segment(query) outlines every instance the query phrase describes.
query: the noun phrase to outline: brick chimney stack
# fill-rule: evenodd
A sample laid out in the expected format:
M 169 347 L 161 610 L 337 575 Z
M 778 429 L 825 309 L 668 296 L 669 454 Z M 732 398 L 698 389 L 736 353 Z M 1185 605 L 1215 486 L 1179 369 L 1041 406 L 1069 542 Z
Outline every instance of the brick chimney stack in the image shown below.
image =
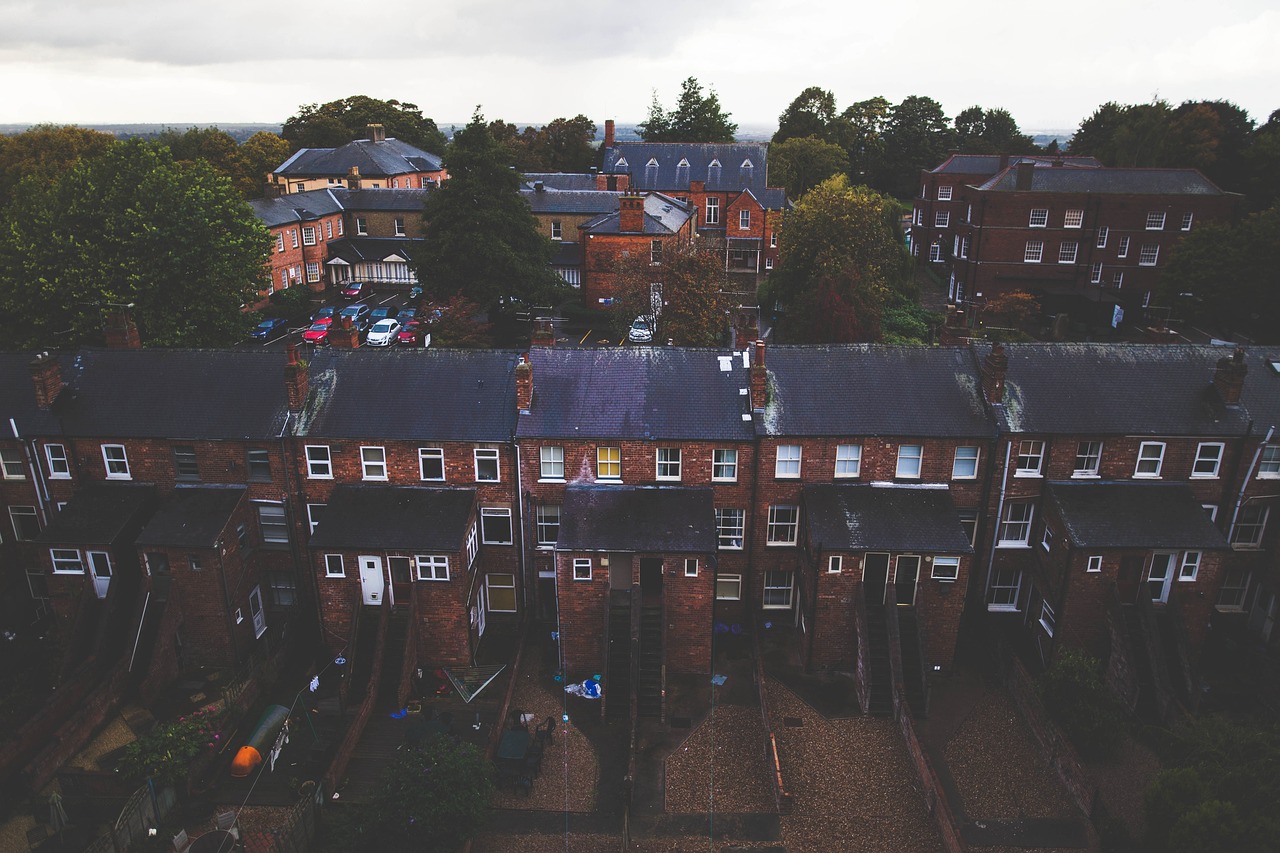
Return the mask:
M 1216 366 L 1213 382 L 1224 403 L 1228 405 L 1235 405 L 1240 403 L 1244 383 L 1248 370 L 1245 360 L 1245 352 L 1243 348 L 1237 347 L 1231 356 L 1219 359 Z
M 755 352 L 750 371 L 750 396 L 752 411 L 757 412 L 763 411 L 766 407 L 768 402 L 768 377 L 765 365 L 765 342 L 758 339 L 755 343 Z
M 307 365 L 300 361 L 296 344 L 290 340 L 286 347 L 287 361 L 285 367 L 285 380 L 288 404 L 290 412 L 297 413 L 301 411 L 305 405 L 309 391 L 309 378 Z
M 615 143 L 615 121 L 612 119 L 606 119 L 604 126 L 604 138 L 602 146 L 605 149 L 613 148 Z
M 372 123 L 367 125 L 367 137 L 368 141 L 375 143 L 385 142 L 386 139 L 385 126 L 379 123 Z
M 141 342 L 139 332 L 132 316 L 132 306 L 124 307 L 111 307 L 106 311 L 104 331 L 105 344 L 108 349 L 141 349 Z
M 359 345 L 359 331 L 350 316 L 341 316 L 338 320 L 330 324 L 327 340 L 330 346 L 340 349 L 356 349 Z
M 40 352 L 29 364 L 30 370 L 35 392 L 36 405 L 41 409 L 49 409 L 64 386 L 59 362 L 47 352 Z
M 634 194 L 628 193 L 619 198 L 619 227 L 622 232 L 635 233 L 644 232 L 644 210 L 645 196 L 638 193 Z
M 351 191 L 358 191 L 362 189 L 362 183 L 359 171 L 358 166 L 352 165 L 346 178 L 347 188 Z
M 995 405 L 1004 403 L 1005 385 L 1008 363 L 1008 358 L 1001 343 L 997 342 L 983 361 L 981 372 L 981 382 L 984 397 L 988 403 Z
M 1034 162 L 1026 161 L 1020 161 L 1016 167 L 1016 182 L 1015 187 L 1017 191 L 1028 191 L 1032 189 L 1032 185 L 1035 166 Z
M 527 353 L 521 357 L 515 369 L 516 403 L 519 414 L 529 414 L 531 410 L 533 391 L 533 372 Z
M 268 173 L 265 180 L 263 188 L 263 199 L 277 199 L 281 197 L 284 190 L 284 186 L 273 179 L 273 175 Z

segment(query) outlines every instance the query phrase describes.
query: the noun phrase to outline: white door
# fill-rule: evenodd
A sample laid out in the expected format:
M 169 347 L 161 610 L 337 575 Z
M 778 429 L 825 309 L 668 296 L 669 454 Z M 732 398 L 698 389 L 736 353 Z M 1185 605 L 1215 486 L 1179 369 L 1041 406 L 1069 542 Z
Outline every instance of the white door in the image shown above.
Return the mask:
M 1151 600 L 1156 603 L 1163 603 L 1167 601 L 1170 585 L 1173 577 L 1177 554 L 1173 552 L 1157 552 L 1153 554 L 1148 583 Z
M 249 602 L 253 626 L 255 634 L 255 638 L 260 638 L 265 631 L 267 627 L 261 595 L 260 586 L 256 586 L 250 591 L 249 598 Z
M 107 596 L 112 576 L 112 568 L 108 552 L 90 551 L 87 555 L 93 579 L 95 592 L 98 598 L 103 599 Z
M 381 558 L 376 556 L 360 556 L 358 559 L 359 563 L 363 603 L 369 605 L 381 605 L 385 588 L 385 580 Z

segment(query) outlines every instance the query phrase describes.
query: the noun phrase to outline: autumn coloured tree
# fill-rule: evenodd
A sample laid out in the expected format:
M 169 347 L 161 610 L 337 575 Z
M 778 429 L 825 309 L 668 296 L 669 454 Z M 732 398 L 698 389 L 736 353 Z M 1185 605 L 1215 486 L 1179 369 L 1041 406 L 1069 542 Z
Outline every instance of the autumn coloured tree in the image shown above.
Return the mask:
M 655 343 L 670 341 L 679 346 L 713 346 L 723 343 L 727 334 L 729 300 L 725 294 L 726 276 L 722 254 L 702 242 L 695 240 L 690 242 L 672 242 L 664 245 L 660 263 L 653 264 L 649 253 L 636 253 L 619 263 L 614 287 L 615 311 L 622 326 L 628 325 L 635 316 L 652 316 L 657 299 L 662 301 Z
M 24 132 L 10 136 L 0 136 L 0 208 L 8 203 L 21 179 L 31 176 L 46 182 L 52 181 L 76 165 L 83 158 L 95 156 L 105 151 L 116 140 L 109 134 L 75 126 L 38 125 Z

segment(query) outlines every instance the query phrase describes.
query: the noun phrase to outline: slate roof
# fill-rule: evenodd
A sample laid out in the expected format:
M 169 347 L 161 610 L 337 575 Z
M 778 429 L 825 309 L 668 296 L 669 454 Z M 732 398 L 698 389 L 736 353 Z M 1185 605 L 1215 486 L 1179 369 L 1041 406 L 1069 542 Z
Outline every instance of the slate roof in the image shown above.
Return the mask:
M 658 235 L 675 233 L 685 226 L 694 215 L 692 207 L 688 204 L 658 193 L 649 193 L 644 200 L 644 233 Z M 602 234 L 634 233 L 623 232 L 620 227 L 620 214 L 616 202 L 612 212 L 591 219 L 579 226 L 581 230 Z
M 803 492 L 804 519 L 809 542 L 826 550 L 867 550 L 920 551 L 942 553 L 972 553 L 973 549 L 962 526 L 948 489 L 888 485 L 852 484 L 846 485 L 818 484 L 805 486 Z
M 704 181 L 707 191 L 732 191 L 750 189 L 759 196 L 767 187 L 767 143 L 669 143 L 617 142 L 613 148 L 604 149 L 602 171 L 606 173 L 629 173 L 631 190 L 655 190 L 669 192 L 688 192 L 690 181 Z M 651 159 L 657 162 L 657 170 L 646 167 Z M 744 171 L 742 164 L 749 160 L 753 167 Z M 689 161 L 686 170 L 678 167 L 682 160 Z M 710 166 L 718 160 L 719 168 Z
M 580 266 L 582 262 L 581 243 L 574 241 L 554 241 L 553 254 L 550 264 L 556 267 L 569 267 Z
M 531 354 L 534 390 L 531 413 L 517 417 L 517 436 L 560 438 L 750 440 L 754 434 L 751 421 L 741 419 L 749 410 L 749 399 L 738 392 L 749 387 L 749 376 L 740 356 L 724 350 L 665 347 L 615 347 L 584 349 L 535 348 Z M 721 372 L 722 357 L 727 359 L 731 370 Z
M 429 348 L 336 350 L 322 347 L 314 352 L 310 364 L 310 391 L 307 404 L 295 423 L 295 435 L 322 438 L 368 438 L 373 439 L 501 442 L 510 440 L 516 414 L 514 384 L 515 352 L 498 350 L 456 350 Z
M 978 175 L 993 175 L 1001 171 L 1001 155 L 955 154 L 933 169 L 932 173 Z M 1065 156 L 1059 157 L 1048 155 L 1008 155 L 1006 166 L 1015 165 L 1020 162 L 1033 162 L 1040 166 L 1074 169 L 1087 168 L 1102 168 L 1102 163 L 1092 156 Z M 1052 166 L 1056 162 L 1060 162 L 1061 166 Z
M 1268 428 L 1274 426 L 1280 436 L 1280 346 L 1257 347 L 1247 353 L 1246 361 L 1249 369 L 1244 384 L 1242 401 L 1255 424 L 1255 432 L 1261 437 L 1265 435 Z M 1217 351 L 1221 357 L 1231 356 L 1232 349 L 1228 347 L 1218 347 Z
M 1158 169 L 1114 168 L 1092 169 L 1036 168 L 1032 172 L 1030 192 L 1172 195 L 1198 195 L 1221 196 L 1226 194 L 1195 169 Z M 979 187 L 983 190 L 1006 192 L 1017 191 L 1017 169 L 1012 167 L 999 173 Z
M 421 213 L 427 197 L 434 192 L 434 188 L 365 189 L 354 191 L 344 188 L 336 188 L 331 191 L 345 209 L 355 213 L 366 211 L 380 211 Z
M 107 483 L 99 483 L 83 487 L 76 491 L 61 511 L 52 517 L 49 524 L 34 541 L 51 544 L 112 545 L 132 524 L 142 521 L 151 511 L 157 500 L 156 489 L 151 486 Z
M 142 545 L 199 548 L 213 548 L 246 493 L 245 487 L 212 488 L 202 487 L 180 487 L 163 503 L 137 537 L 136 544 Z
M 367 486 L 339 485 L 332 492 L 321 519 L 309 541 L 312 548 L 367 548 L 393 550 L 419 550 L 437 552 L 458 552 L 462 550 L 476 494 L 473 489 L 441 489 L 395 486 Z
M 557 551 L 620 551 L 640 553 L 690 552 L 713 553 L 717 547 L 717 535 L 713 503 L 713 491 L 709 487 L 611 486 L 570 486 L 565 489 L 562 507 L 562 520 L 556 547 Z
M 971 437 L 992 435 L 993 428 L 982 399 L 978 375 L 971 353 L 965 348 L 856 345 L 778 346 L 768 348 L 765 361 L 769 376 L 769 402 L 758 424 L 762 434 L 778 436 L 822 436 L 855 435 Z
M 352 166 L 357 167 L 362 178 L 383 177 L 415 172 L 440 170 L 443 166 L 439 157 L 395 138 L 388 138 L 381 142 L 373 142 L 367 139 L 358 139 L 336 148 L 302 148 L 278 167 L 273 174 L 285 176 L 346 176 Z
M 148 437 L 179 439 L 270 439 L 282 435 L 288 415 L 283 360 L 280 352 L 182 349 L 108 350 L 83 349 L 76 353 L 62 375 L 68 386 L 55 401 L 53 412 L 62 434 L 119 438 Z
M 1224 407 L 1212 383 L 1217 359 L 1232 354 L 1229 349 L 1209 345 L 1077 344 L 1013 344 L 1004 346 L 1009 360 L 1004 406 L 994 409 L 1004 431 L 1051 434 L 1185 435 L 1226 436 L 1243 434 L 1248 428 L 1250 413 L 1242 406 Z M 987 347 L 976 348 L 979 359 L 986 357 Z
M 283 195 L 277 198 L 262 198 L 249 200 L 250 205 L 258 219 L 268 228 L 272 228 L 299 222 L 313 221 L 327 215 L 338 213 L 345 209 L 343 202 L 335 190 L 322 189 Z M 342 191 L 345 196 L 347 190 Z
M 530 172 L 522 174 L 522 178 L 528 188 L 533 190 L 535 182 L 542 182 L 546 190 L 575 191 L 597 191 L 597 176 L 593 173 L 536 173 Z
M 412 262 L 416 248 L 424 243 L 424 238 L 389 238 L 367 237 L 348 237 L 328 243 L 329 260 L 325 263 L 330 263 L 336 258 L 354 264 L 366 261 L 380 261 L 394 254 Z
M 616 212 L 620 206 L 618 200 L 622 193 L 613 191 L 587 190 L 573 190 L 567 191 L 548 189 L 540 192 L 532 189 L 523 189 L 519 191 L 534 213 L 593 214 Z
M 1187 484 L 1122 481 L 1109 482 L 1048 482 L 1045 490 L 1047 497 L 1057 508 L 1073 546 L 1080 548 L 1165 548 L 1215 550 L 1228 548 L 1223 535 L 1212 522 Z

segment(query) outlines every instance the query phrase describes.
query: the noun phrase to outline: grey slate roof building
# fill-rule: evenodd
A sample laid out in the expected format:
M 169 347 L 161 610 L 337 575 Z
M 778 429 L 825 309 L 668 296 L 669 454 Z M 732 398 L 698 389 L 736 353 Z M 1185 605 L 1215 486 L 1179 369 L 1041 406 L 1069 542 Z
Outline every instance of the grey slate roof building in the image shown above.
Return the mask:
M 644 233 L 655 235 L 675 234 L 684 228 L 695 215 L 693 208 L 690 204 L 659 193 L 648 193 L 644 200 Z M 625 233 L 621 227 L 621 217 L 616 197 L 612 211 L 587 221 L 580 226 L 582 231 L 593 234 L 618 234 Z
M 978 188 L 985 191 L 1010 192 L 1020 191 L 1070 193 L 1173 195 L 1208 195 L 1221 196 L 1226 194 L 1195 169 L 1159 169 L 1117 168 L 1094 169 L 1038 168 L 1031 170 L 1031 183 L 1029 187 L 1019 188 L 1016 166 L 999 173 Z
M 1249 428 L 1251 415 L 1245 406 L 1224 406 L 1212 382 L 1217 361 L 1231 352 L 1221 347 L 1178 345 L 1159 346 L 1120 344 L 1012 344 L 1004 346 L 1008 361 L 1004 406 L 995 407 L 1003 431 L 1020 433 L 1240 436 Z M 1262 385 L 1251 374 L 1244 385 Z M 982 357 L 989 350 L 980 347 Z
M 342 212 L 348 208 L 344 202 L 348 192 L 344 189 L 336 189 L 330 190 L 315 190 L 285 195 L 274 198 L 259 198 L 249 200 L 250 206 L 259 220 L 269 229 L 299 222 L 313 221 L 323 216 Z
M 1072 544 L 1079 548 L 1160 548 L 1218 550 L 1229 548 L 1227 543 L 1186 483 L 1091 482 L 1054 481 L 1046 485 L 1046 496 L 1059 512 Z
M 1071 169 L 1093 169 L 1102 168 L 1103 164 L 1092 156 L 1008 155 L 953 154 L 931 171 L 938 174 L 994 175 L 1004 169 L 1022 162 L 1030 162 L 1040 166 Z
M 981 394 L 978 371 L 968 348 L 901 347 L 856 345 L 778 346 L 769 348 L 765 364 L 769 374 L 769 401 L 758 425 L 763 435 L 792 436 L 884 435 L 889 436 L 990 436 L 993 430 Z
M 603 214 L 617 211 L 619 206 L 618 200 L 622 193 L 614 191 L 604 191 L 592 189 L 585 190 L 564 190 L 546 189 L 541 191 L 533 189 L 522 189 L 520 193 L 535 214 Z
M 476 494 L 473 489 L 444 489 L 413 487 L 339 485 L 333 490 L 325 511 L 308 544 L 315 548 L 370 548 L 456 552 L 462 548 Z
M 365 139 L 358 139 L 336 148 L 302 148 L 274 170 L 274 174 L 286 179 L 298 176 L 315 177 L 345 177 L 354 166 L 362 177 L 389 177 L 402 174 L 442 170 L 443 166 L 440 157 L 395 138 L 387 138 L 376 142 Z
M 392 257 L 397 257 L 411 263 L 417 250 L 423 243 L 422 239 L 411 238 L 349 237 L 328 243 L 329 259 L 325 264 L 332 265 L 339 261 L 352 266 L 363 263 L 382 261 Z
M 212 548 L 216 546 L 219 534 L 224 530 L 236 508 L 244 498 L 247 490 L 243 487 L 232 486 L 223 488 L 191 487 L 178 487 L 155 513 L 139 535 L 135 544 L 146 546 Z
M 914 551 L 967 554 L 973 552 L 947 488 L 926 488 L 907 486 L 856 484 L 817 484 L 805 486 L 803 493 L 806 534 L 810 545 L 828 551 Z
M 519 416 L 515 425 L 517 437 L 749 440 L 753 434 L 748 398 L 741 391 L 749 387 L 749 377 L 740 355 L 718 350 L 665 347 L 570 349 L 536 348 L 530 355 L 534 386 L 531 412 Z
M 571 486 L 565 489 L 561 523 L 556 551 L 615 551 L 639 553 L 688 552 L 714 554 L 717 542 L 712 488 L 649 486 Z
M 49 524 L 36 539 L 37 542 L 52 544 L 110 545 L 123 538 L 145 520 L 157 503 L 157 492 L 153 486 L 107 483 L 97 483 L 80 488 L 61 510 L 51 518 Z
M 704 181 L 706 190 L 714 192 L 752 190 L 759 200 L 767 185 L 767 143 L 669 143 L 617 142 L 613 147 L 604 149 L 602 171 L 606 173 L 630 175 L 630 188 L 634 191 L 689 192 L 691 181 Z
M 543 189 L 551 191 L 597 191 L 597 175 L 593 173 L 540 173 L 531 172 L 522 174 L 522 178 L 527 189 L 534 190 L 537 184 L 541 184 Z

